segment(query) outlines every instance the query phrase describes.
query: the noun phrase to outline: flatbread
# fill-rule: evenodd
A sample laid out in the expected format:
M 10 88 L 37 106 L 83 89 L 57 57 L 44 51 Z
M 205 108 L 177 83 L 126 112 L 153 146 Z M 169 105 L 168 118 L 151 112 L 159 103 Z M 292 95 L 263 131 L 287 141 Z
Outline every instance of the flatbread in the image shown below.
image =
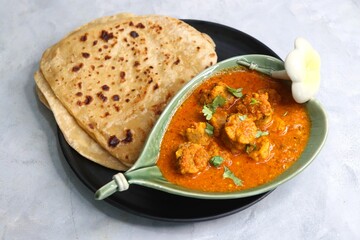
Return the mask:
M 117 159 L 111 155 L 91 138 L 77 123 L 75 120 L 63 106 L 59 100 L 55 96 L 50 87 L 39 71 L 37 71 L 34 76 L 38 91 L 37 92 L 41 100 L 54 113 L 54 116 L 59 127 L 62 132 L 67 143 L 78 152 L 88 159 L 109 168 L 117 170 L 124 170 L 128 169 L 128 166 L 124 165 Z
M 36 89 L 35 87 L 37 95 L 40 101 L 44 105 L 50 110 L 51 110 L 51 109 L 47 100 L 46 99 L 46 98 L 37 85 L 36 84 Z M 34 75 L 35 80 L 36 79 L 36 75 L 39 74 L 41 74 L 41 78 L 45 80 L 42 75 L 38 70 Z M 38 72 L 40 73 L 37 73 Z
M 169 17 L 153 15 L 143 16 L 136 16 L 129 14 L 121 14 L 96 20 L 77 29 L 52 47 L 45 51 L 40 64 L 40 70 L 55 96 L 82 129 L 104 149 L 126 166 L 132 165 L 136 160 L 152 127 L 166 105 L 176 92 L 188 81 L 197 74 L 217 61 L 214 44 L 211 39 L 180 20 Z

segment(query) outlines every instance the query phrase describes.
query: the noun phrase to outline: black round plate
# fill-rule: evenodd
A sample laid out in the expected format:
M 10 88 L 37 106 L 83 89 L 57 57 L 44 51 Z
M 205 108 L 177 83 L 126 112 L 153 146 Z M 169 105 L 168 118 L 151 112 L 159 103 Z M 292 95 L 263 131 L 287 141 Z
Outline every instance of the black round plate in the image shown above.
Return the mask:
M 183 197 L 136 185 L 131 185 L 127 191 L 117 193 L 106 199 L 105 201 L 116 207 L 138 215 L 158 220 L 183 222 L 209 220 L 229 215 L 249 207 L 267 196 L 270 192 L 246 198 L 226 200 L 206 200 Z M 198 30 L 209 35 L 214 40 L 219 61 L 238 55 L 251 54 L 261 54 L 270 55 L 279 58 L 272 50 L 254 38 L 238 30 L 219 24 L 205 21 L 193 20 L 183 20 Z M 110 181 L 117 172 L 103 167 L 90 161 L 83 157 L 68 145 L 60 130 L 58 130 L 59 141 L 62 150 L 69 165 L 78 177 L 90 190 L 94 192 L 103 185 Z

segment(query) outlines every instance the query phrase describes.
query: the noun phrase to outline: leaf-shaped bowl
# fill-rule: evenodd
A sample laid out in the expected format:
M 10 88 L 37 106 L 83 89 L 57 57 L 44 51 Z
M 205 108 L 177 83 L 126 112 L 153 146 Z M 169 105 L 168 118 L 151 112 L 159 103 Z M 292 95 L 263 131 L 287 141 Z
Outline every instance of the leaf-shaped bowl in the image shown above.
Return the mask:
M 128 185 L 136 184 L 183 196 L 207 199 L 228 199 L 248 197 L 264 193 L 273 189 L 293 178 L 308 166 L 315 158 L 321 149 L 325 142 L 327 134 L 327 121 L 325 112 L 320 103 L 316 100 L 311 100 L 305 103 L 306 108 L 310 117 L 311 124 L 310 137 L 305 149 L 298 160 L 289 168 L 280 175 L 268 183 L 249 189 L 233 192 L 203 192 L 189 189 L 179 186 L 167 181 L 156 164 L 159 154 L 162 139 L 166 131 L 167 127 L 176 111 L 190 94 L 202 83 L 214 74 L 225 69 L 236 67 L 240 59 L 262 67 L 271 69 L 275 71 L 280 70 L 284 70 L 284 63 L 280 60 L 270 56 L 262 55 L 242 55 L 222 61 L 213 66 L 208 68 L 195 77 L 180 90 L 167 106 L 153 128 L 144 147 L 142 152 L 137 161 L 128 171 L 115 175 L 113 180 L 98 190 L 95 194 L 95 199 L 102 199 L 112 194 L 117 191 L 122 191 L 127 189 Z

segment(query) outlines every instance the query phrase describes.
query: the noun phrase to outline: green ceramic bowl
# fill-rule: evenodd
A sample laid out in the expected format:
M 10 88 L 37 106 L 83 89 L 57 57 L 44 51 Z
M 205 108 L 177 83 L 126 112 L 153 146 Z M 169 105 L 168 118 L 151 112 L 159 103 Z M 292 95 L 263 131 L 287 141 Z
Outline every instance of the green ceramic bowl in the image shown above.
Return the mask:
M 132 168 L 125 172 L 114 175 L 114 180 L 105 185 L 95 193 L 95 198 L 99 200 L 103 199 L 117 191 L 124 191 L 132 184 L 136 184 L 156 189 L 170 193 L 188 197 L 208 199 L 230 199 L 247 197 L 260 194 L 271 190 L 293 178 L 307 167 L 315 158 L 324 144 L 327 134 L 327 121 L 325 112 L 320 103 L 316 100 L 309 100 L 305 105 L 309 114 L 312 123 L 309 141 L 304 151 L 300 157 L 290 168 L 273 180 L 267 183 L 254 188 L 234 192 L 222 193 L 214 193 L 204 192 L 188 189 L 168 182 L 162 175 L 156 164 L 160 149 L 161 142 L 171 118 L 178 108 L 191 93 L 203 82 L 215 73 L 228 68 L 239 66 L 237 62 L 241 59 L 275 71 L 284 70 L 284 66 L 283 62 L 271 56 L 259 55 L 244 55 L 231 58 L 223 61 L 205 70 L 194 78 L 180 90 L 167 106 L 158 120 L 150 134 L 148 139 L 139 158 Z

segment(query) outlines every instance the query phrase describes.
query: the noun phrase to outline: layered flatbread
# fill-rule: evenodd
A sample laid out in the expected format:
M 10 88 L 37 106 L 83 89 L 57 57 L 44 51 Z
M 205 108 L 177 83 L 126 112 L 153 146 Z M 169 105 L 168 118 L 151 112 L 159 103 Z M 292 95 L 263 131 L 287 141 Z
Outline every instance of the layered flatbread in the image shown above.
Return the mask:
M 78 152 L 88 159 L 109 168 L 117 170 L 125 170 L 130 166 L 127 166 L 111 155 L 94 140 L 78 125 L 76 121 L 69 113 L 55 96 L 50 87 L 39 71 L 37 71 L 34 76 L 37 86 L 39 99 L 54 113 L 54 117 L 68 144 Z
M 173 96 L 183 85 L 200 72 L 217 61 L 214 44 L 208 36 L 199 32 L 183 21 L 170 17 L 154 15 L 142 16 L 137 16 L 130 14 L 122 14 L 95 20 L 77 29 L 52 47 L 46 50 L 40 62 L 40 72 L 36 74 L 37 84 L 40 90 L 39 95 L 43 94 L 53 112 L 60 111 L 61 107 L 52 107 L 48 97 L 52 94 L 55 99 L 68 113 L 73 120 L 72 125 L 76 125 L 107 153 L 115 158 L 124 166 L 131 166 L 136 160 L 152 127 L 166 105 Z M 44 94 L 45 88 L 39 87 L 40 83 L 44 85 L 48 84 L 50 94 Z M 73 142 L 79 141 L 85 137 L 81 133 L 78 137 L 74 137 Z

